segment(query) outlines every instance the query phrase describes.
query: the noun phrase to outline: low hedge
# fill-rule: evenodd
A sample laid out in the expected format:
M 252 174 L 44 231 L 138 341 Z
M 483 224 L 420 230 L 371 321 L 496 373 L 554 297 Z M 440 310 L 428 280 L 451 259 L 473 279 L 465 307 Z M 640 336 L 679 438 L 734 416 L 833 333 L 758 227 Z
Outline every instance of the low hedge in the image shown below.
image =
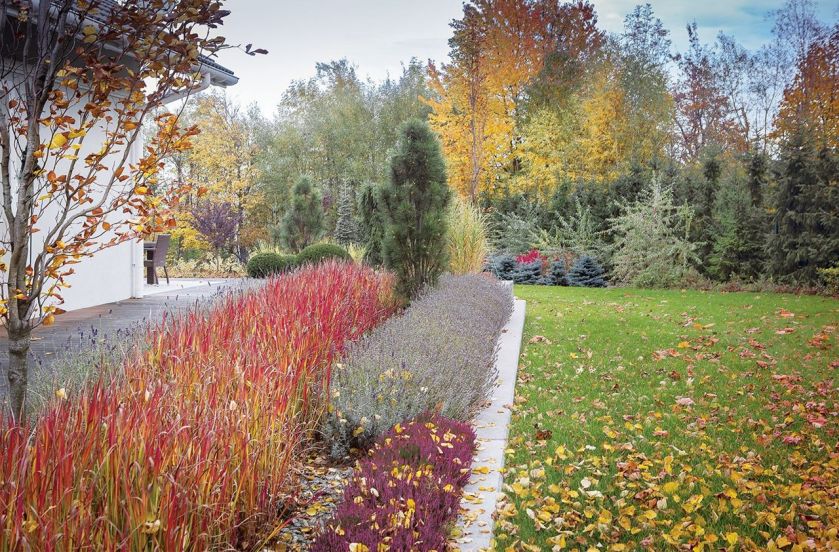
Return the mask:
M 310 549 L 314 552 L 331 552 L 343 550 L 447 550 L 447 529 L 457 517 L 463 488 L 469 480 L 471 460 L 475 451 L 475 433 L 468 424 L 435 415 L 394 427 L 380 439 L 368 456 L 360 461 L 344 491 L 344 502 L 338 506 L 334 518 L 325 525 Z
M 301 251 L 297 256 L 297 262 L 301 265 L 308 263 L 312 264 L 316 264 L 328 259 L 335 259 L 349 261 L 353 261 L 350 253 L 344 248 L 337 245 L 326 243 L 321 243 L 308 246 Z
M 398 423 L 412 419 L 427 411 L 435 411 L 449 418 L 468 421 L 477 406 L 488 398 L 495 383 L 495 362 L 498 335 L 512 312 L 512 294 L 510 289 L 487 275 L 442 276 L 437 287 L 415 301 L 399 316 L 393 317 L 358 341 L 348 346 L 343 362 L 332 371 L 330 412 L 326 415 L 323 433 L 330 444 L 333 458 L 340 459 L 347 455 L 351 448 L 367 449 L 381 433 Z
M 267 252 L 254 255 L 248 260 L 247 267 L 247 273 L 250 277 L 257 278 L 264 278 L 285 273 L 295 268 L 298 264 L 297 259 L 291 255 L 283 255 L 276 253 Z

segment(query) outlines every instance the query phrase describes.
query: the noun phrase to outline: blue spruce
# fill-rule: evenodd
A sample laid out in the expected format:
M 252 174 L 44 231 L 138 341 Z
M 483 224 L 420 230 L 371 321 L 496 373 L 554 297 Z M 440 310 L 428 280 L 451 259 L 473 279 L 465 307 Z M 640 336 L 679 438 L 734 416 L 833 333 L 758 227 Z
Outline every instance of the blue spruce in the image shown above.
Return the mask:
M 530 263 L 518 263 L 511 276 L 512 281 L 517 284 L 541 284 L 541 261 L 536 260 Z
M 604 270 L 594 258 L 586 255 L 577 259 L 568 274 L 568 280 L 571 286 L 588 287 L 606 287 L 607 283 L 604 277 Z
M 516 263 L 515 259 L 512 255 L 501 253 L 489 257 L 487 261 L 487 270 L 499 280 L 511 280 L 516 267 Z

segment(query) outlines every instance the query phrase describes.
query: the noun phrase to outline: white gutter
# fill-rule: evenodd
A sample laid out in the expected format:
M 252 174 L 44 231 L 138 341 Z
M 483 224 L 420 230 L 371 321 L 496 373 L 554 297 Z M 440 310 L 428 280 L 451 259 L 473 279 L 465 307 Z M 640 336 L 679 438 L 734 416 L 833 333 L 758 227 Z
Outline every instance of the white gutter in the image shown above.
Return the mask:
M 196 94 L 206 90 L 212 85 L 212 78 L 208 70 L 202 73 L 202 80 L 201 84 L 194 88 L 178 92 L 168 95 L 161 100 L 161 105 L 166 105 L 185 98 L 193 94 Z

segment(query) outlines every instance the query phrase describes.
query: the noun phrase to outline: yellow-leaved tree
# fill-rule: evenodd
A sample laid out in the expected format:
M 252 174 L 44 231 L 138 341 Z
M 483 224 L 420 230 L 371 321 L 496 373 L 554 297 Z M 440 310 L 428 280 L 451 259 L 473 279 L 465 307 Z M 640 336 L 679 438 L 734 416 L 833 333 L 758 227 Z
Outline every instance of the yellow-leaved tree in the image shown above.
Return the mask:
M 198 98 L 189 115 L 189 121 L 201 131 L 193 140 L 193 146 L 186 156 L 175 164 L 178 170 L 186 172 L 190 181 L 198 183 L 207 190 L 214 203 L 229 204 L 237 223 L 233 224 L 229 244 L 233 253 L 243 261 L 248 249 L 258 240 L 267 238 L 261 207 L 264 203 L 264 197 L 258 185 L 259 181 L 257 129 L 260 122 L 258 113 L 254 111 L 245 111 L 222 93 L 211 93 Z M 195 221 L 205 209 L 197 197 L 193 197 L 183 205 L 178 215 L 178 228 L 172 233 L 182 240 L 182 247 L 197 247 L 209 250 L 216 236 L 203 236 L 201 225 Z
M 519 165 L 517 151 L 520 141 L 516 128 L 527 86 L 542 68 L 545 54 L 550 50 L 548 34 L 545 30 L 545 18 L 541 5 L 523 0 L 477 0 L 464 5 L 464 17 L 451 23 L 454 30 L 452 39 L 451 62 L 438 68 L 432 63 L 429 70 L 431 86 L 437 97 L 425 99 L 433 110 L 429 118 L 432 127 L 440 137 L 448 167 L 449 181 L 455 189 L 472 202 L 476 201 L 480 192 L 490 189 L 506 174 L 515 173 Z

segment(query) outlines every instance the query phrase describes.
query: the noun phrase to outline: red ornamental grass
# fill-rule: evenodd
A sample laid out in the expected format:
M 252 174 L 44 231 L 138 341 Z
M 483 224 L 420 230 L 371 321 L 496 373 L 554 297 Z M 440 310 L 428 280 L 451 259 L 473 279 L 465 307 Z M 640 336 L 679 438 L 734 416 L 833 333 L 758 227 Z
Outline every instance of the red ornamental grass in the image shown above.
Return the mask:
M 352 264 L 330 263 L 271 280 L 263 287 L 225 296 L 210 308 L 171 318 L 149 330 L 149 349 L 125 364 L 124 374 L 113 382 L 95 384 L 78 396 L 53 404 L 32 427 L 17 427 L 9 420 L 0 420 L 0 550 L 137 550 L 141 549 L 190 550 L 224 547 L 252 548 L 277 519 L 278 497 L 291 486 L 289 471 L 300 446 L 325 403 L 330 366 L 345 345 L 393 313 L 392 277 Z
M 312 552 L 330 552 L 343 550 L 398 551 L 442 551 L 446 549 L 447 527 L 457 516 L 462 490 L 470 476 L 470 465 L 475 449 L 475 433 L 468 424 L 435 415 L 402 425 L 398 424 L 381 438 L 369 456 L 361 460 L 344 492 L 344 501 L 338 508 L 334 517 L 324 528 L 312 547 Z

